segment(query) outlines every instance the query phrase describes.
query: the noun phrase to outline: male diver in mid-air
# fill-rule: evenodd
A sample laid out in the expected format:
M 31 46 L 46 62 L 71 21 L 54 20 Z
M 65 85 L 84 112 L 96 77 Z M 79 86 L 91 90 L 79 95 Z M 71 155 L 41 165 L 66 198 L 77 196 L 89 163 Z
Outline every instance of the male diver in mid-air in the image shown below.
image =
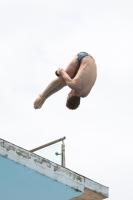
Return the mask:
M 67 67 L 66 70 L 62 69 L 59 68 L 55 73 L 58 77 L 52 81 L 46 88 L 43 93 L 39 94 L 38 98 L 35 100 L 34 104 L 34 108 L 36 109 L 40 109 L 47 98 L 61 89 L 65 86 L 67 85 L 67 86 L 72 89 L 68 95 L 66 103 L 67 108 L 72 109 L 72 110 L 78 108 L 78 107 L 80 103 L 80 98 L 83 98 L 87 96 L 90 92 L 96 80 L 97 75 L 97 71 L 95 61 L 92 56 L 85 52 L 79 52 L 73 59 Z

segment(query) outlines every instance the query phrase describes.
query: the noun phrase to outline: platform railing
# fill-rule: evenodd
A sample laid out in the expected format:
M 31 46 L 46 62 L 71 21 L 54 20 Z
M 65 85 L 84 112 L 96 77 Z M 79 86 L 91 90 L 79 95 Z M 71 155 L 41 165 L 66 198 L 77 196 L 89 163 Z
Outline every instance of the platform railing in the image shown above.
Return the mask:
M 60 138 L 51 142 L 48 143 L 35 148 L 30 150 L 30 152 L 34 152 L 45 148 L 52 145 L 57 143 L 62 142 L 61 147 L 61 153 L 57 152 L 55 152 L 55 153 L 56 156 L 60 155 L 61 157 L 61 165 L 62 167 L 66 167 L 65 154 L 65 145 L 64 141 L 66 138 L 67 137 L 64 137 Z

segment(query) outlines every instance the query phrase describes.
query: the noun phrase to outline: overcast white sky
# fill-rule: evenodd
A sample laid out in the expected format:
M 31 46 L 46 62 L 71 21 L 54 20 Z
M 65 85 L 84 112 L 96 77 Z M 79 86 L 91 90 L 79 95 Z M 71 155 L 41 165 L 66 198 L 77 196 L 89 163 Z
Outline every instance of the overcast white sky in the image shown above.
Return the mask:
M 55 0 L 0 0 L 0 103 L 0 138 L 4 139 L 28 150 L 57 139 L 66 135 L 66 167 L 91 179 L 104 185 L 109 187 L 109 200 L 133 200 L 133 97 L 133 0 L 128 0 L 124 1 L 118 0 L 92 0 Z M 72 58 L 80 51 L 85 51 L 91 54 L 96 60 L 98 73 L 97 81 L 88 97 L 81 100 L 81 105 L 77 110 L 73 111 L 68 110 L 65 106 L 66 99 L 69 88 L 65 88 L 48 99 L 40 110 L 33 110 L 33 102 L 55 76 L 54 73 L 57 68 L 65 68 Z

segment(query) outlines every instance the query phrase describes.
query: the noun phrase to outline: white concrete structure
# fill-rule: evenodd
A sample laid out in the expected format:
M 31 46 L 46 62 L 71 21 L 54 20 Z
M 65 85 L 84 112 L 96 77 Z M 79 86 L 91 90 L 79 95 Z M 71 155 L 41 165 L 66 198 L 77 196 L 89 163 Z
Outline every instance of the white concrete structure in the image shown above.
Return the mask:
M 23 199 L 28 200 L 32 199 L 33 200 L 67 200 L 71 199 L 76 200 L 100 200 L 104 199 L 108 197 L 108 188 L 87 178 L 80 175 L 66 168 L 64 168 L 46 159 L 17 146 L 6 141 L 0 138 L 0 167 L 1 165 L 0 173 L 0 177 L 4 177 L 0 179 L 0 188 L 4 188 L 0 192 L 1 200 L 10 200 L 8 199 L 18 200 Z M 25 193 L 25 195 L 22 199 L 22 195 L 24 195 L 24 192 L 20 192 L 22 188 Z M 5 190 L 9 195 L 5 196 Z M 52 188 L 53 188 L 53 197 L 51 192 Z M 17 176 L 14 174 L 18 170 Z M 30 178 L 28 178 L 28 174 L 31 174 Z M 37 182 L 33 180 L 37 177 Z M 14 185 L 9 184 L 9 180 Z M 48 182 L 50 182 L 50 187 L 48 187 Z M 21 188 L 18 187 L 19 183 L 21 186 Z M 26 184 L 28 185 L 29 189 L 27 189 Z M 12 180 L 14 176 L 15 177 L 14 181 Z M 35 195 L 38 191 L 38 196 Z M 16 199 L 14 195 L 14 194 L 16 194 Z M 28 198 L 30 194 L 31 198 Z M 39 172 L 38 174 L 34 171 Z M 9 188 L 12 187 L 12 189 Z M 36 188 L 36 190 L 33 189 Z M 57 188 L 57 190 L 54 189 Z

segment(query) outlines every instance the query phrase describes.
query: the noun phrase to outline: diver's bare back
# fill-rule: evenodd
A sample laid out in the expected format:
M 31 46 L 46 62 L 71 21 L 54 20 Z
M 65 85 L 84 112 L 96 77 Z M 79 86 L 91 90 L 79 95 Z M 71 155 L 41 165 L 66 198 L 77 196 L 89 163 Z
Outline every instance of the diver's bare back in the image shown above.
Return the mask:
M 83 58 L 81 63 L 80 66 L 80 67 L 74 79 L 75 82 L 77 82 L 77 84 L 80 84 L 80 88 L 81 88 L 80 92 L 80 96 L 82 97 L 86 97 L 90 92 L 96 80 L 97 75 L 97 71 L 96 66 L 94 59 L 89 56 L 87 56 Z

